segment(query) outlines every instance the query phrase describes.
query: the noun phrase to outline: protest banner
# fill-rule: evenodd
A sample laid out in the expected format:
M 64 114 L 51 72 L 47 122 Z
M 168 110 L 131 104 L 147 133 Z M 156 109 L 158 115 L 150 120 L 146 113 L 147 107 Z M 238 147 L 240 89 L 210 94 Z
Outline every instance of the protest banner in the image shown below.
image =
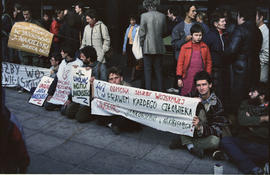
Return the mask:
M 8 46 L 8 47 L 21 50 L 23 51 L 32 53 L 45 56 L 48 57 L 53 37 L 53 34 L 49 32 L 41 27 L 35 24 L 26 22 L 16 22 L 13 26 L 9 35 Z
M 29 101 L 29 103 L 39 106 L 42 106 L 48 95 L 47 93 L 50 86 L 53 80 L 53 78 L 47 76 L 43 76 L 41 80 L 36 89 L 32 95 Z
M 187 135 L 192 137 L 194 130 L 192 127 L 192 120 L 196 113 L 197 106 L 200 100 L 196 98 L 192 98 L 152 91 L 136 88 L 113 84 L 98 80 L 94 80 L 94 96 L 95 98 L 92 102 L 91 110 L 92 109 L 91 113 L 98 115 L 110 116 L 114 114 L 123 116 L 129 119 L 157 129 L 159 130 L 172 132 L 173 133 Z
M 49 76 L 50 74 L 50 70 L 46 68 L 45 68 L 30 66 L 15 64 L 6 62 L 2 62 L 2 86 L 9 87 L 14 87 L 18 86 L 22 87 L 28 91 L 33 87 L 37 87 L 39 85 L 38 84 L 43 76 Z
M 72 70 L 72 101 L 83 105 L 90 106 L 90 80 L 92 71 L 91 69 L 87 70 L 85 69 L 87 68 L 77 67 L 73 67 Z
M 119 106 L 144 112 L 157 114 L 161 115 L 176 116 L 193 117 L 196 111 L 196 107 L 199 102 L 199 99 L 197 99 L 181 96 L 164 93 L 155 91 L 151 91 L 137 88 L 113 84 L 95 79 L 94 84 L 94 97 L 110 102 Z

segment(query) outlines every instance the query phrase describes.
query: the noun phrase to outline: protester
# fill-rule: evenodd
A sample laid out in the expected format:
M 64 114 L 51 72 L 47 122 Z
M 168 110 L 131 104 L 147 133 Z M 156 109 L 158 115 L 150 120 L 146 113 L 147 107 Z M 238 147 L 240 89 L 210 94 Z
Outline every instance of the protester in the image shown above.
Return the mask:
M 145 88 L 152 91 L 152 67 L 154 69 L 157 81 L 157 90 L 163 92 L 162 64 L 162 57 L 165 52 L 165 47 L 163 42 L 163 38 L 166 34 L 166 16 L 156 10 L 156 9 L 159 4 L 159 0 L 143 0 L 143 6 L 148 12 L 142 14 L 141 16 L 140 31 L 139 29 L 140 44 L 143 49 L 144 59 L 144 68 L 145 84 Z
M 123 49 L 123 55 L 126 55 L 127 53 L 127 66 L 131 68 L 131 80 L 132 82 L 135 78 L 136 68 L 136 61 L 137 61 L 134 55 L 133 54 L 132 49 L 133 43 L 135 36 L 136 32 L 138 29 L 138 25 L 136 23 L 136 17 L 134 16 L 130 16 L 129 21 L 130 19 L 130 24 L 126 31 L 124 38 Z
M 169 19 L 168 26 L 167 24 L 167 29 L 168 35 L 171 35 L 173 28 L 178 24 L 184 20 L 179 16 L 179 11 L 177 7 L 171 7 L 169 8 L 168 8 L 167 12 L 167 16 Z
M 265 23 L 264 25 L 264 20 L 265 18 L 260 10 L 257 10 L 256 17 L 256 22 L 257 26 L 260 30 L 262 34 L 263 40 L 262 45 L 259 56 L 260 58 L 261 71 L 260 74 L 260 81 L 263 82 L 268 82 L 269 62 L 269 30 Z
M 248 174 L 269 174 L 269 90 L 265 84 L 257 85 L 249 91 L 249 99 L 242 101 L 238 111 L 238 120 L 240 127 L 238 127 L 238 135 L 234 137 L 223 137 L 221 141 L 221 146 L 228 154 L 231 159 L 243 173 Z M 268 172 L 266 171 L 264 172 L 260 166 L 265 163 L 266 170 L 268 166 Z
M 63 10 L 57 9 L 55 11 L 55 15 L 56 15 L 53 20 L 50 27 L 50 32 L 54 34 L 54 36 L 52 44 L 52 52 L 59 52 L 60 54 L 60 47 L 58 34 L 61 26 L 63 22 L 64 13 Z
M 68 82 L 70 86 L 69 89 L 71 93 L 72 86 L 71 83 L 71 70 L 73 65 L 82 66 L 83 64 L 81 60 L 77 58 L 74 58 L 75 54 L 75 52 L 74 48 L 73 48 L 68 45 L 64 45 L 62 49 L 61 54 L 63 59 L 59 67 L 57 74 L 49 88 L 48 92 L 48 96 L 44 105 L 44 108 L 47 110 L 55 110 L 61 108 L 61 112 L 64 113 L 65 113 L 66 106 L 72 101 L 68 100 L 67 100 L 64 105 L 52 104 L 54 103 L 49 102 L 50 100 L 53 96 L 57 89 L 57 85 L 59 80 L 64 81 L 64 80 L 68 81 Z
M 231 36 L 230 41 L 225 49 L 225 53 L 227 56 L 226 60 L 230 61 L 231 68 L 230 85 L 230 100 L 231 107 L 229 113 L 236 114 L 241 101 L 245 98 L 246 94 L 248 94 L 248 89 L 252 86 L 258 83 L 260 79 L 260 66 L 259 53 L 261 46 L 262 41 L 262 37 L 261 33 L 257 27 L 256 28 L 255 19 L 256 15 L 254 10 L 250 7 L 240 6 L 238 13 L 238 24 L 234 30 Z
M 225 158 L 222 152 L 218 150 L 219 144 L 220 139 L 223 133 L 223 129 L 228 125 L 228 121 L 224 116 L 224 111 L 222 103 L 216 95 L 212 88 L 212 80 L 209 74 L 205 71 L 201 71 L 196 74 L 194 78 L 194 82 L 196 85 L 196 90 L 188 94 L 189 98 L 190 97 L 200 98 L 204 108 L 197 108 L 196 114 L 192 122 L 195 128 L 194 132 L 194 136 L 192 137 L 181 135 L 181 140 L 173 140 L 170 146 L 171 149 L 182 148 L 187 148 L 191 153 L 200 158 L 203 158 L 205 150 L 209 150 L 212 154 L 212 158 L 215 159 L 220 160 Z
M 226 28 L 226 20 L 224 14 L 220 11 L 216 11 L 211 14 L 211 27 L 208 33 L 204 35 L 203 40 L 208 46 L 210 50 L 212 61 L 212 72 L 213 84 L 215 88 L 215 92 L 217 96 L 221 99 L 222 102 L 224 102 L 224 98 L 229 94 L 226 94 L 227 91 L 225 87 L 230 82 L 226 81 L 228 82 L 225 81 L 229 79 L 225 77 L 226 65 L 226 59 L 224 55 L 225 41 L 224 33 Z
M 99 17 L 96 11 L 97 10 L 89 10 L 85 13 L 88 24 L 89 25 L 85 26 L 83 38 L 82 42 L 81 49 L 88 45 L 94 47 L 97 53 L 98 57 L 97 59 L 100 63 L 100 69 L 104 70 L 104 74 L 108 74 L 105 72 L 107 71 L 106 66 L 105 54 L 110 48 L 110 38 L 108 30 L 106 26 L 103 22 L 99 20 Z
M 50 31 L 50 27 L 52 22 L 50 17 L 48 13 L 45 12 L 43 15 L 43 18 L 41 20 L 41 24 L 46 30 Z
M 196 16 L 196 20 L 200 25 L 201 23 L 202 28 L 203 26 L 204 32 L 206 35 L 209 31 L 208 22 L 208 17 L 206 13 L 204 12 L 198 12 Z
M 135 132 L 141 130 L 141 126 L 140 124 L 121 116 L 116 115 L 114 116 L 110 116 L 112 117 L 106 116 L 107 117 L 98 116 L 98 124 L 106 126 L 112 129 L 113 133 L 117 135 L 121 133 L 122 132 Z M 122 71 L 116 67 L 112 66 L 108 71 L 108 82 L 114 84 L 122 85 L 126 86 L 130 86 L 131 85 L 122 80 L 124 79 L 123 78 Z
M 82 40 L 83 36 L 84 29 L 87 24 L 85 16 L 83 9 L 84 8 L 84 4 L 80 2 L 77 2 L 75 5 L 75 11 L 79 17 L 80 18 L 79 25 L 78 23 L 80 30 L 80 41 Z
M 207 45 L 202 41 L 201 41 L 203 34 L 203 28 L 199 25 L 201 24 L 195 24 L 191 27 L 190 31 L 192 39 L 181 47 L 181 49 L 178 60 L 176 74 L 178 78 L 178 86 L 183 89 L 181 89 L 181 95 L 185 95 L 194 90 L 195 89 L 195 85 L 193 82 L 194 77 L 196 73 L 200 71 L 205 70 L 210 74 L 211 74 L 212 66 L 212 61 L 209 49 Z
M 50 77 L 55 78 L 57 74 L 59 67 L 60 62 L 61 64 L 62 58 L 61 54 L 57 53 L 54 53 L 51 58 L 50 61 L 51 65 L 50 70 Z
M 22 11 L 22 5 L 18 3 L 15 3 L 14 8 L 13 16 L 16 23 L 17 22 L 24 21 L 24 19 Z
M 185 42 L 190 41 L 192 37 L 190 34 L 190 30 L 192 26 L 194 23 L 197 12 L 196 11 L 196 6 L 193 4 L 187 4 L 183 6 L 183 7 L 185 15 L 185 20 L 180 23 L 176 25 L 173 29 L 172 34 L 172 39 L 171 43 L 175 51 L 175 59 L 178 60 L 181 47 Z

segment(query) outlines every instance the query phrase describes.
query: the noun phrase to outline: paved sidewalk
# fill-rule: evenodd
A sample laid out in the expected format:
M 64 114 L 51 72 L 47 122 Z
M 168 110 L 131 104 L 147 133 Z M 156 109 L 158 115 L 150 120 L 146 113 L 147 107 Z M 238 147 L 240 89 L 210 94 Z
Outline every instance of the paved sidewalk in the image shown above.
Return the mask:
M 224 174 L 238 174 L 239 172 L 235 166 L 229 162 L 225 161 L 214 161 L 208 158 L 199 159 L 190 154 L 185 150 L 170 150 L 168 146 L 172 138 L 177 136 L 171 133 L 159 131 L 145 126 L 143 130 L 137 133 L 122 133 L 119 135 L 114 135 L 110 129 L 105 127 L 99 126 L 94 121 L 87 123 L 81 124 L 73 120 L 68 119 L 57 111 L 49 112 L 43 108 L 28 103 L 29 93 L 20 94 L 16 91 L 10 88 L 6 88 L 6 104 L 13 114 L 14 113 L 23 126 L 26 138 L 27 147 L 30 155 L 31 163 L 27 173 L 101 173 L 106 174 L 113 173 L 118 174 L 122 173 L 131 174 L 149 173 L 164 174 L 185 174 L 196 174 L 200 173 L 213 174 L 213 167 L 215 163 L 221 163 L 224 168 Z

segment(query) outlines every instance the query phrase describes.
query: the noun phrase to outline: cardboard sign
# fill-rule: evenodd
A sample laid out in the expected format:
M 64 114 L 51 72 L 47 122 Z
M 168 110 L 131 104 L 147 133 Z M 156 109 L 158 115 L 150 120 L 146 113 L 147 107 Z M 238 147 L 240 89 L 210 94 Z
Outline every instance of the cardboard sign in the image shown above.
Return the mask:
M 74 68 L 73 66 L 72 71 L 72 101 L 83 105 L 90 106 L 90 81 L 92 70 L 86 70 L 86 68 L 78 67 Z
M 47 93 L 50 86 L 53 81 L 53 78 L 45 76 L 43 76 L 35 91 L 34 92 L 29 101 L 29 103 L 39 106 L 42 106 L 48 95 Z
M 9 36 L 8 45 L 8 47 L 21 50 L 23 51 L 32 53 L 45 56 L 48 57 L 53 37 L 53 34 L 49 32 L 41 27 L 35 24 L 26 22 L 16 22 L 13 26 Z

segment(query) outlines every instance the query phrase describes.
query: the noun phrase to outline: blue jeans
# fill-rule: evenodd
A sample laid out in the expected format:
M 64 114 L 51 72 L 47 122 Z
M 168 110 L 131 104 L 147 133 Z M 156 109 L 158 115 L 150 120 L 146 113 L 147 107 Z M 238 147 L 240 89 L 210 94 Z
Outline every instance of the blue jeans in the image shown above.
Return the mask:
M 253 168 L 257 167 L 256 163 L 260 163 L 265 162 L 270 159 L 268 158 L 269 153 L 268 144 L 261 144 L 248 141 L 248 140 L 235 137 L 223 137 L 221 141 L 221 146 L 230 157 L 236 164 L 239 169 L 244 173 L 250 173 Z
M 152 54 L 154 55 L 146 54 L 148 55 L 144 55 L 144 66 L 145 84 L 145 88 L 148 90 L 152 90 L 152 77 L 151 79 L 152 73 L 152 67 L 153 65 L 154 69 L 157 81 L 157 90 L 161 92 L 163 91 L 162 82 L 162 67 L 161 63 L 162 59 L 162 55 Z

